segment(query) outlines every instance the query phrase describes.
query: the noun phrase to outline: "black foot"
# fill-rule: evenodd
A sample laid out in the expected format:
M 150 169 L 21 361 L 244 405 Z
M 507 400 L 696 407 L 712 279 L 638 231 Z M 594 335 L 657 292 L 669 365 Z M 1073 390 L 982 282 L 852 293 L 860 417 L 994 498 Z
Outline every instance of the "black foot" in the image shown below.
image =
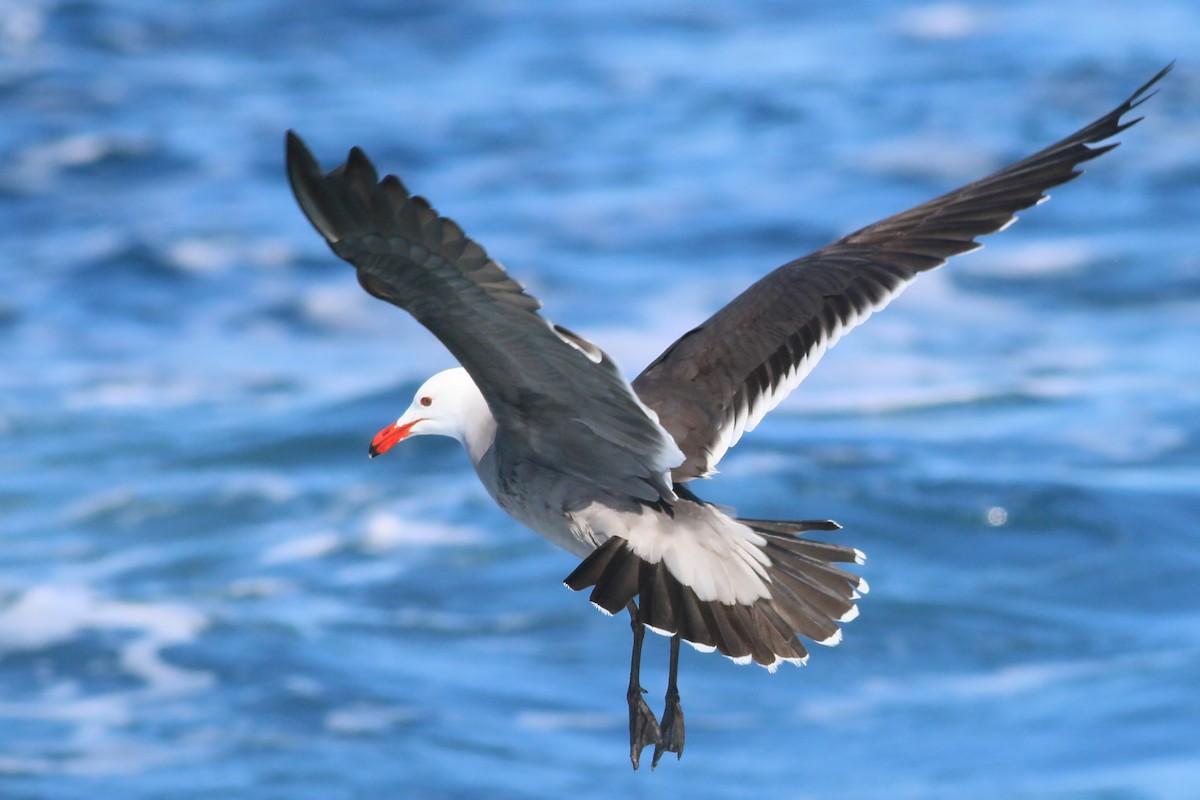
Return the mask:
M 647 746 L 653 743 L 656 747 L 656 752 L 662 741 L 662 737 L 656 717 L 641 695 L 643 689 L 635 693 L 631 692 L 628 696 L 630 728 L 630 755 L 633 768 L 635 772 L 639 768 L 641 752 Z
M 664 753 L 671 752 L 677 754 L 677 759 L 682 757 L 685 738 L 684 718 L 678 694 L 667 698 L 667 702 L 663 715 L 661 729 L 661 741 L 656 745 L 652 763 L 652 769 L 656 766 Z

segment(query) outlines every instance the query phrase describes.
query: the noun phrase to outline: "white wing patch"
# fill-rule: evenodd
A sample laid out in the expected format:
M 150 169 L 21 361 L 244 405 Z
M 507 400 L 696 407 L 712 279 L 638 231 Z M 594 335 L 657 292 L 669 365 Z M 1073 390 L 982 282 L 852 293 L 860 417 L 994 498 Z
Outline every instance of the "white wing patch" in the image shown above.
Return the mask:
M 808 375 L 827 351 L 835 345 L 843 335 L 864 322 L 874 313 L 882 309 L 912 282 L 911 278 L 900 283 L 878 302 L 863 309 L 858 309 L 847 318 L 840 320 L 820 338 L 784 373 L 776 376 L 773 384 L 759 396 L 748 400 L 743 398 L 737 402 L 737 407 L 731 410 L 725 421 L 717 430 L 715 440 L 707 462 L 709 470 L 706 476 L 715 472 L 715 466 L 729 449 L 737 443 L 743 434 L 753 430 L 769 412 L 779 405 Z
M 650 563 L 663 562 L 674 577 L 694 591 L 701 602 L 748 605 L 770 596 L 768 569 L 771 562 L 761 549 L 766 540 L 746 526 L 720 514 L 714 513 L 704 520 L 695 520 L 684 534 L 671 530 L 664 530 L 657 515 L 639 515 L 623 534 L 629 546 L 638 557 Z

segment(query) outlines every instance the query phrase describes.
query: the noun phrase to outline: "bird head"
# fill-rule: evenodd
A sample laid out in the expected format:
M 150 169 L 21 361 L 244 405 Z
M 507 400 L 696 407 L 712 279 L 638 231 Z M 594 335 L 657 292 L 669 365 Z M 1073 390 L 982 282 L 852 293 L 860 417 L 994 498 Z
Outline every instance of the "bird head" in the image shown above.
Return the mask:
M 453 368 L 432 376 L 418 389 L 410 406 L 396 421 L 376 434 L 369 448 L 369 455 L 373 458 L 386 452 L 404 439 L 421 435 L 444 435 L 465 443 L 466 432 L 481 407 L 486 410 L 486 404 L 474 382 L 463 368 Z

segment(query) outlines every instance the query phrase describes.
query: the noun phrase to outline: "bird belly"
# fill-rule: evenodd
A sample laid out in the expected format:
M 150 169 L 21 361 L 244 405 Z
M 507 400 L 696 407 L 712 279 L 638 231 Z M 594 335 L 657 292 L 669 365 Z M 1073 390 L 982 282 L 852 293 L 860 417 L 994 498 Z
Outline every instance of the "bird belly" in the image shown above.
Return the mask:
M 484 487 L 500 507 L 513 518 L 554 544 L 581 558 L 589 555 L 606 536 L 597 541 L 590 526 L 578 515 L 568 510 L 579 506 L 579 498 L 569 496 L 578 492 L 578 484 L 559 473 L 530 462 L 498 466 L 493 455 L 494 451 L 490 451 L 476 465 L 476 470 Z M 534 492 L 529 487 L 538 487 Z

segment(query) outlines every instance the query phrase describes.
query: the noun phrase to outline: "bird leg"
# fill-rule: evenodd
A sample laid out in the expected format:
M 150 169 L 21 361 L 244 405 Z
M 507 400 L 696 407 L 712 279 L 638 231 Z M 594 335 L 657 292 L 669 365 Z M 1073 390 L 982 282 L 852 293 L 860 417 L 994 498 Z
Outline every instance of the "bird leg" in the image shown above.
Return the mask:
M 665 706 L 660 731 L 662 740 L 656 744 L 652 764 L 652 770 L 665 752 L 677 753 L 677 758 L 681 758 L 685 739 L 684 721 L 677 684 L 677 676 L 680 645 L 680 637 L 676 635 L 671 637 L 669 677 Z
M 638 770 L 641 752 L 648 744 L 654 744 L 657 750 L 661 743 L 662 736 L 656 717 L 642 696 L 645 692 L 639 681 L 641 652 L 645 631 L 637 606 L 631 600 L 627 607 L 631 616 L 631 625 L 633 636 L 630 677 L 627 694 L 630 728 L 630 753 L 633 770 Z

